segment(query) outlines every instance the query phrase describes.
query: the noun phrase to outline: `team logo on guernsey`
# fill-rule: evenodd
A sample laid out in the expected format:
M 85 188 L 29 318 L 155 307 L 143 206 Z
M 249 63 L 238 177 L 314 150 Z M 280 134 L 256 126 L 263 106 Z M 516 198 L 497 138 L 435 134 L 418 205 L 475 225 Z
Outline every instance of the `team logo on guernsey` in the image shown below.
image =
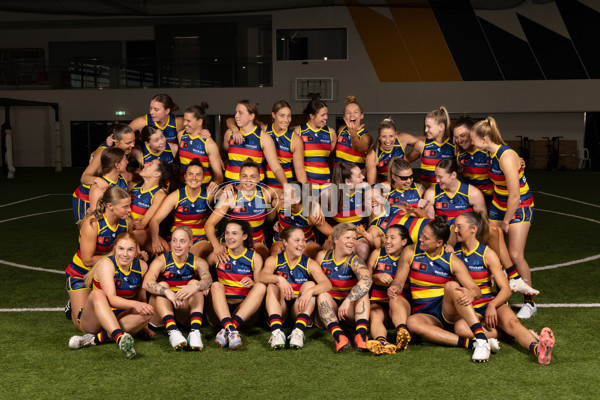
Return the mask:
M 278 271 L 277 274 L 285 278 L 286 279 L 288 279 L 288 274 L 286 273 L 284 273 L 280 271 Z
M 330 269 L 325 269 L 325 273 L 326 275 L 330 275 L 332 274 L 332 270 Z
M 115 283 L 115 286 L 120 287 L 122 286 L 122 282 L 121 280 L 117 280 Z
M 188 147 L 188 143 L 187 142 L 183 142 L 181 145 L 182 148 L 186 148 Z
M 380 162 L 379 162 L 378 166 L 381 167 L 383 167 L 386 163 L 386 161 L 382 161 Z
M 391 198 L 393 199 L 388 199 L 390 204 L 395 204 L 400 202 L 400 199 L 396 198 Z M 403 197 L 403 193 L 401 196 Z
M 418 270 L 425 270 L 427 268 L 426 264 L 425 264 L 418 262 L 414 261 L 412 264 L 412 268 Z
M 381 224 L 381 228 L 385 229 L 389 223 L 389 220 L 388 219 L 384 220 Z
M 245 212 L 247 211 L 247 207 L 243 206 L 237 206 L 235 207 L 234 208 L 234 212 Z
M 184 213 L 188 213 L 189 211 L 189 207 L 181 206 L 177 208 L 177 212 Z
M 468 161 L 470 160 L 465 159 L 461 159 L 459 160 L 461 164 L 468 164 Z
M 165 271 L 163 274 L 164 277 L 168 279 L 172 279 L 176 277 L 176 274 L 172 272 Z
M 231 145 L 234 145 L 235 143 L 235 141 L 232 137 L 229 141 L 230 146 Z
M 110 242 L 110 238 L 106 237 L 98 237 L 97 239 L 97 243 L 102 244 L 108 244 Z
M 436 155 L 437 151 L 438 150 L 425 150 L 423 154 L 424 156 L 428 157 L 432 157 Z
M 391 271 L 391 266 L 384 263 L 378 263 L 377 270 L 380 271 Z
M 448 207 L 448 203 L 440 202 L 436 202 L 435 204 L 435 208 L 438 209 L 446 208 Z
M 338 140 L 338 142 L 342 143 L 346 143 L 347 141 L 348 140 L 344 137 L 340 137 Z
M 310 142 L 314 141 L 314 138 L 312 137 L 306 136 L 302 136 L 302 140 L 305 142 L 312 141 Z

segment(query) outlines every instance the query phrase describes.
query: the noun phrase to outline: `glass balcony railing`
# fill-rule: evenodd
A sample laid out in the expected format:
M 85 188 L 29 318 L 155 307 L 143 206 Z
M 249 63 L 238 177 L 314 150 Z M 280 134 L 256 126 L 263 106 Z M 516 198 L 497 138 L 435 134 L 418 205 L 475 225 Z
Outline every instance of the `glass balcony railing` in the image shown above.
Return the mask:
M 215 58 L 181 62 L 165 59 L 131 59 L 126 62 L 99 58 L 73 58 L 65 65 L 58 66 L 50 64 L 47 60 L 43 61 L 24 60 L 0 61 L 0 89 L 69 89 L 92 88 L 141 88 L 145 87 L 164 88 L 235 87 L 251 87 L 272 86 L 272 58 L 255 57 L 246 59 L 235 58 Z

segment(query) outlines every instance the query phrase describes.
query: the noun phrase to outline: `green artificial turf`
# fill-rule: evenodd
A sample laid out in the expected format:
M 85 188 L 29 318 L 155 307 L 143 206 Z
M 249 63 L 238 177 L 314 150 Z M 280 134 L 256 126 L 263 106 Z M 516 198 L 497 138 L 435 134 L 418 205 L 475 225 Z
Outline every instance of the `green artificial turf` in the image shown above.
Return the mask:
M 584 399 L 595 397 L 600 389 L 596 330 L 600 316 L 600 308 L 540 308 L 537 315 L 523 324 L 538 331 L 545 326 L 552 327 L 557 341 L 551 365 L 539 366 L 535 358 L 510 338 L 501 339 L 501 351 L 484 364 L 471 363 L 469 350 L 411 343 L 407 351 L 389 356 L 376 356 L 351 350 L 341 354 L 335 354 L 331 334 L 315 327 L 308 330 L 306 344 L 302 350 L 271 351 L 268 344 L 269 333 L 265 323 L 241 331 L 244 345 L 237 351 L 221 349 L 214 343 L 215 327 L 202 327 L 205 348 L 204 352 L 172 351 L 165 331 L 159 331 L 151 341 L 136 337 L 137 360 L 125 360 L 114 343 L 73 351 L 67 347 L 69 337 L 78 333 L 62 312 L 0 312 L 0 399 L 201 398 L 298 398 L 375 399 L 394 398 L 425 399 L 504 398 Z M 68 169 L 59 174 L 47 169 L 18 169 L 15 180 L 0 178 L 0 260 L 62 272 L 77 248 L 77 232 L 71 210 L 5 221 L 10 218 L 70 208 L 70 195 L 77 185 L 80 169 Z M 536 211 L 525 254 L 532 268 L 568 262 L 600 254 L 600 225 L 599 188 L 591 183 L 599 181 L 599 173 L 572 171 L 560 172 L 528 171 L 527 176 L 535 197 Z M 67 299 L 64 275 L 0 265 L 0 308 L 63 307 Z M 535 300 L 540 304 L 578 303 L 600 303 L 600 259 L 532 273 L 534 286 L 543 293 Z M 538 193 L 546 192 L 594 204 L 587 205 Z M 49 193 L 58 194 L 7 206 L 2 205 Z M 555 212 L 585 217 L 595 221 L 572 218 Z M 523 297 L 513 294 L 512 301 L 519 304 Z

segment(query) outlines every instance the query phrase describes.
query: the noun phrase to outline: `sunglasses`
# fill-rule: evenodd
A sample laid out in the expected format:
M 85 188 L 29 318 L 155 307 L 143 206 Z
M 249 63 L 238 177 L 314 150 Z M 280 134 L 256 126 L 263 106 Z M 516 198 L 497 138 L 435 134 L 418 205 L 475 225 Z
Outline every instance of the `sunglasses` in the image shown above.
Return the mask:
M 410 179 L 413 179 L 414 175 L 412 174 L 408 176 L 402 176 L 395 174 L 392 173 L 392 175 L 396 176 L 398 178 L 403 181 L 406 181 Z

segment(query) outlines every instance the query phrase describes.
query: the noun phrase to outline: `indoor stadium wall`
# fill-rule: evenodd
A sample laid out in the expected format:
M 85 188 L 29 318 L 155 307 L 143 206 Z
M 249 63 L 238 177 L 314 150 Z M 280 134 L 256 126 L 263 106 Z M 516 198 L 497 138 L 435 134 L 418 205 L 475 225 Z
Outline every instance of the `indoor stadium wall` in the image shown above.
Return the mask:
M 380 25 L 366 25 L 356 22 L 363 16 L 374 21 L 392 21 L 395 17 L 389 10 L 355 9 L 351 7 L 326 7 L 315 9 L 271 11 L 274 33 L 278 29 L 347 27 L 347 60 L 278 61 L 273 56 L 273 86 L 250 88 L 207 88 L 183 89 L 175 88 L 119 89 L 15 90 L 9 89 L 0 91 L 1 97 L 59 103 L 63 134 L 62 143 L 64 166 L 70 166 L 70 121 L 129 120 L 146 113 L 150 98 L 156 93 L 167 92 L 182 108 L 205 101 L 210 104 L 209 115 L 227 115 L 232 113 L 237 99 L 250 98 L 258 102 L 263 113 L 268 113 L 273 102 L 279 99 L 289 99 L 294 113 L 300 114 L 306 102 L 295 100 L 294 84 L 296 78 L 333 78 L 333 101 L 328 101 L 331 125 L 334 125 L 334 117 L 342 114 L 345 95 L 356 94 L 367 115 L 366 123 L 369 130 L 375 133 L 377 124 L 383 117 L 393 116 L 400 130 L 417 135 L 422 134 L 424 114 L 444 104 L 455 118 L 461 113 L 469 113 L 476 117 L 491 115 L 497 118 L 504 138 L 512 139 L 521 134 L 535 140 L 547 136 L 561 136 L 578 141 L 578 147 L 582 147 L 584 127 L 584 111 L 600 111 L 600 79 L 581 79 L 465 80 L 463 70 L 449 81 L 426 80 L 400 81 L 396 76 L 382 75 L 382 54 L 388 51 L 391 59 L 396 50 L 386 47 L 387 40 Z M 154 40 L 154 29 L 148 26 L 71 28 L 66 22 L 64 27 L 17 29 L 0 28 L 3 36 L 3 47 L 18 48 L 40 47 L 48 51 L 48 43 L 58 41 L 127 40 Z M 15 134 L 14 160 L 17 167 L 53 166 L 51 127 L 54 115 L 48 110 L 40 108 L 13 108 L 10 121 Z M 0 21 L 33 20 L 31 15 L 1 13 Z M 545 10 L 554 17 L 555 5 L 536 9 L 543 21 Z M 63 20 L 61 16 L 42 16 L 41 20 Z M 379 38 L 383 46 L 374 48 L 373 39 Z M 114 114 L 118 110 L 125 110 L 127 115 L 118 117 Z M 383 71 L 393 72 L 394 65 L 385 67 Z M 427 69 L 424 65 L 419 76 L 426 76 Z M 0 114 L 0 123 L 4 122 L 4 114 Z M 273 33 L 274 49 L 276 37 Z

